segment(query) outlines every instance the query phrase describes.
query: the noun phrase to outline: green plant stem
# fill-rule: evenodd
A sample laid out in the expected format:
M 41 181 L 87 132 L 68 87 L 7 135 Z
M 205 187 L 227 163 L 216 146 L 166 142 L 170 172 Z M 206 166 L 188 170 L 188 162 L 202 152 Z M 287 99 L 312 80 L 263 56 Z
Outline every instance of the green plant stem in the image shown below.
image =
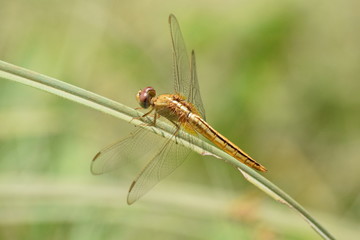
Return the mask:
M 144 126 L 143 123 L 150 121 L 145 119 L 133 119 L 142 115 L 142 113 L 124 105 L 83 89 L 61 81 L 8 63 L 0 61 L 0 77 L 34 87 L 84 105 L 111 115 L 129 122 L 135 125 L 139 125 L 167 138 L 171 136 L 172 127 L 164 122 L 157 121 L 156 127 Z M 258 173 L 219 149 L 197 138 L 191 143 L 184 140 L 184 136 L 188 134 L 183 131 L 180 135 L 182 144 L 201 154 L 210 154 L 218 157 L 231 164 L 241 171 L 245 178 L 274 199 L 289 206 L 301 215 L 319 235 L 325 239 L 336 239 L 325 229 L 298 203 L 283 191 Z

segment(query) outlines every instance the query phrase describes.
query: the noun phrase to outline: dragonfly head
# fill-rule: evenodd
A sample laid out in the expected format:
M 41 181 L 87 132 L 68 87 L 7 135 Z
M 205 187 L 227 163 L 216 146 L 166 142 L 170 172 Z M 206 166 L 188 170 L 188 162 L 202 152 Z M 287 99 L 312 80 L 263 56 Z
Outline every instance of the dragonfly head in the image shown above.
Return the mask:
M 136 96 L 138 102 L 141 107 L 145 109 L 149 107 L 152 103 L 152 98 L 156 96 L 156 92 L 154 88 L 150 87 L 146 87 L 145 89 L 139 90 Z

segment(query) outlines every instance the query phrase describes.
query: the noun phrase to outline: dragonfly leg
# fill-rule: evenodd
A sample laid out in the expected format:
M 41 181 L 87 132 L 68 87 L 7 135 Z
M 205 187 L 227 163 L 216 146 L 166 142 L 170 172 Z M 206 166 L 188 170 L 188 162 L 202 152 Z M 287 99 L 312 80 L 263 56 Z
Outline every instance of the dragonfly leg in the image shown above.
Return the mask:
M 169 120 L 175 127 L 176 129 L 173 134 L 174 138 L 175 136 L 175 141 L 177 139 L 177 135 L 178 135 L 180 129 L 180 125 L 174 121 L 173 120 Z M 177 144 L 177 141 L 176 142 Z
M 169 119 L 169 120 L 173 125 L 174 123 L 174 125 L 176 128 L 175 134 L 176 132 L 177 134 L 180 128 L 180 125 L 174 121 Z
M 157 113 L 155 113 L 153 119 L 153 121 L 152 122 L 144 123 L 140 124 L 143 126 L 155 126 L 156 124 L 156 119 L 160 117 L 161 116 Z M 130 122 L 135 119 L 141 120 L 142 119 L 146 117 L 151 113 L 153 112 L 154 108 L 153 108 L 148 112 L 146 113 L 141 116 L 137 117 L 134 117 Z
M 156 118 L 157 120 L 158 116 L 161 116 L 159 114 L 155 113 L 154 116 L 153 122 L 148 125 L 151 126 L 155 126 L 156 124 Z
M 155 108 L 151 108 L 151 110 L 140 117 L 143 118 L 149 115 L 154 109 Z
M 130 123 L 134 120 L 141 120 L 150 114 L 154 109 L 153 107 L 150 111 L 142 115 L 143 116 L 133 117 L 130 122 Z M 142 123 L 147 126 L 153 125 L 153 123 Z M 138 109 L 143 109 L 141 108 L 135 108 Z

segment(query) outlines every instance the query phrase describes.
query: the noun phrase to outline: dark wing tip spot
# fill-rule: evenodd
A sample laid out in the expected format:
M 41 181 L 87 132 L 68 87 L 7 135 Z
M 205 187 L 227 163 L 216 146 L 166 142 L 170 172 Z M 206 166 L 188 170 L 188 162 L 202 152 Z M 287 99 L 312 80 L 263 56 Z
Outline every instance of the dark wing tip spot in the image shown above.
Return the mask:
M 93 162 L 98 158 L 101 153 L 102 152 L 98 152 L 94 157 L 92 160 Z
M 173 20 L 175 18 L 174 14 L 171 13 L 169 16 L 168 21 L 171 25 L 172 18 Z
M 90 167 L 90 170 L 91 174 L 96 175 L 100 175 L 103 173 L 99 172 L 94 171 L 94 164 L 96 159 L 100 156 L 101 152 L 98 152 L 94 157 L 92 160 Z
M 136 181 L 133 181 L 129 189 L 129 194 L 131 192 L 133 188 L 136 183 Z
M 135 185 L 136 183 L 136 181 L 133 181 L 129 189 L 129 193 L 127 197 L 127 204 L 129 205 L 133 204 L 136 200 L 130 200 L 130 193 Z

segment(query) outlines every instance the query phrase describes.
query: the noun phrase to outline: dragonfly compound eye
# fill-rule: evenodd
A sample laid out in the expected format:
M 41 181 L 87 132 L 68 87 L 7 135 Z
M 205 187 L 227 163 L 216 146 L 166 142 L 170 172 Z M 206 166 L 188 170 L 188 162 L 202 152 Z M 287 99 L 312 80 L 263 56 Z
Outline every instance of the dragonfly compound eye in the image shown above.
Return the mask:
M 136 97 L 138 102 L 141 107 L 146 109 L 147 108 L 151 105 L 151 102 L 152 98 L 156 96 L 156 91 L 151 87 L 146 87 L 138 92 Z

